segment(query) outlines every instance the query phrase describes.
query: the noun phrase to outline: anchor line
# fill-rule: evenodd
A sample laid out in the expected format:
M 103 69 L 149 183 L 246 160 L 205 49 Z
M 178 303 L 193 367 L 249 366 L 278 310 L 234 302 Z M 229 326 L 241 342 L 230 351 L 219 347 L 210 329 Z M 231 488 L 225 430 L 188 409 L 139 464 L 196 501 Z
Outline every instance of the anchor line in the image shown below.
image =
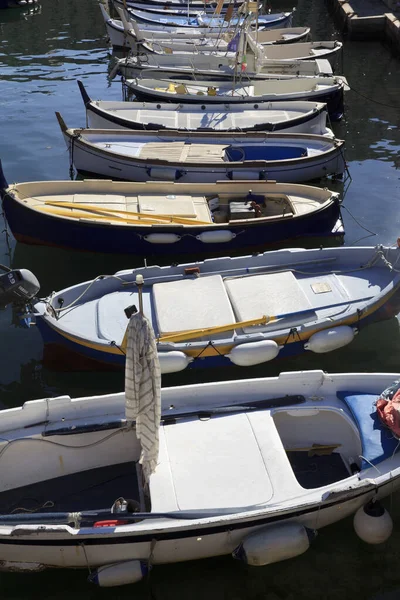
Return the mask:
M 359 91 L 352 87 L 350 87 L 350 90 L 353 91 L 360 96 L 365 99 L 371 102 L 387 108 L 396 109 L 398 110 L 398 106 L 390 105 L 373 99 L 363 94 Z

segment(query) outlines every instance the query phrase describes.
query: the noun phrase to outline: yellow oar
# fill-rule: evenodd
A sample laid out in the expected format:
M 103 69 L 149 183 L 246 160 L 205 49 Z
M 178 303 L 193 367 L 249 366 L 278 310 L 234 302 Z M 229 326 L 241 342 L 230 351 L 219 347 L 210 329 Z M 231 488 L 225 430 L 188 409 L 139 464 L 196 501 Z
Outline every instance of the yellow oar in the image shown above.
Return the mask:
M 183 224 L 197 224 L 206 225 L 211 223 L 183 217 L 155 214 L 140 213 L 135 211 L 128 211 L 113 209 L 94 207 L 85 204 L 57 201 L 45 201 L 45 205 L 58 207 L 69 208 L 76 210 L 80 210 L 106 215 L 110 215 L 110 217 L 117 220 L 121 219 L 125 220 L 130 217 L 134 217 L 142 219 L 145 218 L 156 219 L 161 221 L 172 222 Z M 116 214 L 121 212 L 123 216 Z
M 83 211 L 74 213 L 70 212 L 66 209 L 59 209 L 52 207 L 47 207 L 43 206 L 38 208 L 43 212 L 75 219 L 81 219 L 112 222 L 127 224 L 164 224 L 168 224 L 163 221 L 160 221 L 156 219 L 149 218 L 137 219 L 133 219 L 115 218 L 115 217 L 97 214 L 90 215 L 86 212 Z
M 171 334 L 164 335 L 158 338 L 158 342 L 180 342 L 209 335 L 231 331 L 235 329 L 239 329 L 252 326 L 265 324 L 269 322 L 270 318 L 264 315 L 263 317 L 246 321 L 242 321 L 221 326 L 216 326 L 207 328 L 190 330 Z

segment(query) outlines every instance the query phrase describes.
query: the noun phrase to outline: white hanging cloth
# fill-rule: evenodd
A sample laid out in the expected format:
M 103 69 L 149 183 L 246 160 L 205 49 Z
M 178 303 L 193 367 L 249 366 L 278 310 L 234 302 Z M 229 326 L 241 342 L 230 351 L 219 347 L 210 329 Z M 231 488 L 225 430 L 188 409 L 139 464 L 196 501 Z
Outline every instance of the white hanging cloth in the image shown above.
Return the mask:
M 161 374 L 154 332 L 150 323 L 147 318 L 139 312 L 131 316 L 127 329 L 126 340 L 126 365 L 125 370 L 126 420 L 131 421 L 136 421 L 136 434 L 142 446 L 140 461 L 143 469 L 143 473 L 146 483 L 157 466 L 159 446 L 159 430 L 161 414 Z

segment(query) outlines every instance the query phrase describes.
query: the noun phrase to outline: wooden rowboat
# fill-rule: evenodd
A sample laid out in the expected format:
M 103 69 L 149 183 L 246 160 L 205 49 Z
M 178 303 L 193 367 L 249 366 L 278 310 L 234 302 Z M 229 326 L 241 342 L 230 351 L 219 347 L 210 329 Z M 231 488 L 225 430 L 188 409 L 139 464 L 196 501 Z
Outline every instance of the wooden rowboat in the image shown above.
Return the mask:
M 340 212 L 338 195 L 328 190 L 309 186 L 263 182 L 220 182 L 212 184 L 188 184 L 161 182 L 129 183 L 106 181 L 47 181 L 15 184 L 10 187 L 3 183 L 3 206 L 9 226 L 15 238 L 20 242 L 63 247 L 70 249 L 113 253 L 129 253 L 138 256 L 192 255 L 197 257 L 265 250 L 299 238 L 335 243 L 342 241 L 344 232 L 338 223 Z

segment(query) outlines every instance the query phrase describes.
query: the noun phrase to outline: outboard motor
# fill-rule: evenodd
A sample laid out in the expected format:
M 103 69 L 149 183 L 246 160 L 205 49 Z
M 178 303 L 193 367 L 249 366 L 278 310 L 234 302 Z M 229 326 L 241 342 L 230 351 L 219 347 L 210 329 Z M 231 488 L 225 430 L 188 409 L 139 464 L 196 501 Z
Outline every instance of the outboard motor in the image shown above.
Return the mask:
M 16 269 L 12 270 L 3 265 L 0 265 L 0 309 L 4 309 L 7 305 L 12 304 L 19 308 L 24 308 L 40 289 L 40 285 L 38 280 L 34 274 L 30 271 L 25 269 Z

